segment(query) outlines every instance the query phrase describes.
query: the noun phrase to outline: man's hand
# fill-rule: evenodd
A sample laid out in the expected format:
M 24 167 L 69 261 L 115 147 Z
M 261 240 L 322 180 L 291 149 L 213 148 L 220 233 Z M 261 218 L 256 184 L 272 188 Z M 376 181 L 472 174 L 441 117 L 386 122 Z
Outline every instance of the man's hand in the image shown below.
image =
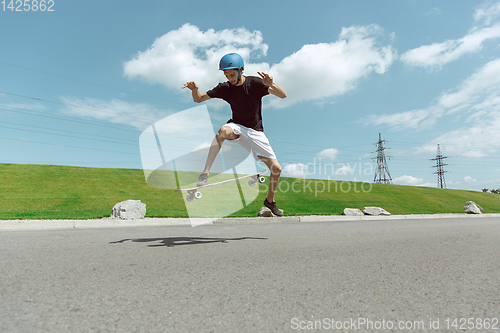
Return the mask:
M 261 77 L 263 81 L 263 84 L 271 87 L 273 84 L 273 77 L 263 72 L 258 72 L 258 73 Z
M 191 91 L 196 90 L 198 90 L 198 86 L 197 85 L 194 81 L 189 81 L 191 82 L 187 82 L 182 88 L 182 89 L 187 88 L 191 90 Z
M 207 95 L 207 93 L 202 94 L 199 92 L 197 84 L 193 81 L 189 81 L 191 82 L 187 82 L 182 88 L 182 89 L 186 88 L 190 89 L 192 93 L 193 101 L 197 103 L 200 103 L 207 100 L 211 99 L 211 97 Z
M 273 77 L 263 72 L 256 72 L 261 76 L 264 85 L 269 86 L 268 91 L 269 93 L 274 95 L 280 98 L 286 98 L 286 93 L 284 89 L 273 82 Z

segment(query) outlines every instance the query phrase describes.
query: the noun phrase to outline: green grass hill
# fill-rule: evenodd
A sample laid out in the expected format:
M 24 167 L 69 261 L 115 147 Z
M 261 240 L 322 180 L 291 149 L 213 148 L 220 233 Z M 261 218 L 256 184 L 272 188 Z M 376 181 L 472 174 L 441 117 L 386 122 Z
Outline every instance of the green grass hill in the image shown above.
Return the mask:
M 162 190 L 149 187 L 145 180 L 143 170 L 137 169 L 115 169 L 44 165 L 0 164 L 0 219 L 84 219 L 108 217 L 113 206 L 118 202 L 130 199 L 140 200 L 147 205 L 147 217 L 188 217 L 182 195 L 172 190 Z M 483 207 L 485 213 L 500 213 L 500 195 L 491 193 L 422 187 L 304 179 L 282 177 L 276 196 L 280 208 L 285 209 L 285 215 L 341 215 L 344 208 L 361 208 L 368 206 L 380 206 L 393 214 L 463 213 L 466 201 L 474 201 Z M 236 217 L 256 216 L 267 193 L 265 184 L 261 184 L 258 198 L 246 207 L 230 216 Z

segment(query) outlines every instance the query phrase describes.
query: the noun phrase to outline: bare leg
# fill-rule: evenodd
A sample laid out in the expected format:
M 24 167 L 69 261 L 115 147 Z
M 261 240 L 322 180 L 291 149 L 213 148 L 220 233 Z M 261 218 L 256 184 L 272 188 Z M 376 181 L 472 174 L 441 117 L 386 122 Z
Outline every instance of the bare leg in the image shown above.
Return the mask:
M 277 159 L 273 159 L 264 157 L 262 156 L 258 156 L 268 167 L 271 173 L 270 177 L 270 181 L 268 193 L 267 200 L 269 203 L 273 203 L 275 200 L 275 193 L 279 180 L 282 169 L 281 165 L 279 164 Z
M 222 126 L 219 130 L 212 142 L 209 151 L 205 167 L 203 173 L 209 174 L 210 169 L 214 161 L 222 146 L 224 140 L 233 140 L 239 138 L 239 135 L 235 135 L 230 126 Z

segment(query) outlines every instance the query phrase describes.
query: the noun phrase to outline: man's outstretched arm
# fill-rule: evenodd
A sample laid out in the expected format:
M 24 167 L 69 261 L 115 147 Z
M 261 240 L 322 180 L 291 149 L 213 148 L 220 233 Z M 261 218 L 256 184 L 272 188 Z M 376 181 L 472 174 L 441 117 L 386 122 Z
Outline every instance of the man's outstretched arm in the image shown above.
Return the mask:
M 192 92 L 193 101 L 197 103 L 200 103 L 207 100 L 211 99 L 211 97 L 207 95 L 209 94 L 203 93 L 203 94 L 199 92 L 197 84 L 193 81 L 189 81 L 191 82 L 187 82 L 182 88 L 182 89 L 187 88 L 191 90 Z
M 275 83 L 273 81 L 273 77 L 268 75 L 268 74 L 262 72 L 258 72 L 258 73 L 261 77 L 263 81 L 263 84 L 269 86 L 268 92 L 278 97 L 282 98 L 282 99 L 287 97 L 287 95 L 284 89 Z

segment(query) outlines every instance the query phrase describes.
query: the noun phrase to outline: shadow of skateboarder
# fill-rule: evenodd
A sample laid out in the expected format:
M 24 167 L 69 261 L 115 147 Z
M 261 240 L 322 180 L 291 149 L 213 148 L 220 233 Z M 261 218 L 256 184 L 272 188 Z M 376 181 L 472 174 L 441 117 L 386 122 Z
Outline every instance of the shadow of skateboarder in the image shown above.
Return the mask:
M 128 241 L 142 243 L 159 242 L 159 244 L 151 244 L 147 247 L 158 247 L 162 246 L 171 247 L 183 245 L 207 244 L 212 243 L 228 243 L 228 241 L 237 241 L 241 240 L 252 239 L 267 240 L 267 238 L 251 237 L 229 238 L 215 238 L 193 237 L 168 237 L 164 238 L 149 238 L 127 239 L 111 242 L 109 244 L 114 244 L 123 243 Z

